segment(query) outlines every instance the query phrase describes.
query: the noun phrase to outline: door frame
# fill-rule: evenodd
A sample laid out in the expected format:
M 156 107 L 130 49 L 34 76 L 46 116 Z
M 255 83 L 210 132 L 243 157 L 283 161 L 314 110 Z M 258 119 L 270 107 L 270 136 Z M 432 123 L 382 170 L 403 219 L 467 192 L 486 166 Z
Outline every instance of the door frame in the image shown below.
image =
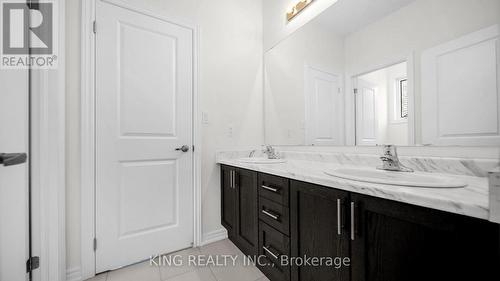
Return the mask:
M 202 152 L 201 148 L 202 138 L 201 132 L 200 101 L 198 85 L 198 73 L 199 35 L 197 25 L 172 17 L 167 17 L 148 10 L 131 5 L 119 0 L 82 0 L 81 37 L 81 140 L 81 240 L 81 269 L 77 279 L 84 280 L 95 276 L 96 270 L 94 246 L 95 228 L 95 99 L 95 54 L 96 50 L 94 28 L 94 22 L 96 18 L 96 1 L 101 1 L 189 29 L 193 32 L 193 138 L 194 150 L 193 165 L 194 189 L 193 196 L 194 218 L 194 236 L 193 247 L 202 245 L 201 202 L 201 158 Z
M 388 58 L 380 63 L 372 65 L 366 65 L 350 71 L 347 71 L 345 85 L 346 90 L 345 101 L 345 129 L 346 145 L 356 146 L 356 115 L 354 90 L 356 86 L 355 80 L 360 76 L 401 63 L 406 62 L 407 64 L 408 90 L 408 98 L 410 102 L 408 108 L 408 146 L 416 145 L 416 118 L 415 109 L 416 105 L 415 92 L 415 64 L 414 59 L 415 55 L 413 51 L 409 54 L 405 55 L 398 55 Z
M 66 200 L 65 193 L 66 185 L 65 130 L 66 116 L 65 112 L 66 108 L 65 99 L 66 92 L 65 57 L 66 44 L 65 37 L 65 1 L 57 1 L 57 11 L 54 15 L 58 22 L 58 68 L 51 70 L 31 70 L 30 84 L 31 106 L 30 139 L 31 183 L 32 247 L 32 256 L 40 256 L 40 268 L 33 271 L 33 280 L 40 281 L 66 281 L 66 237 L 65 208 Z

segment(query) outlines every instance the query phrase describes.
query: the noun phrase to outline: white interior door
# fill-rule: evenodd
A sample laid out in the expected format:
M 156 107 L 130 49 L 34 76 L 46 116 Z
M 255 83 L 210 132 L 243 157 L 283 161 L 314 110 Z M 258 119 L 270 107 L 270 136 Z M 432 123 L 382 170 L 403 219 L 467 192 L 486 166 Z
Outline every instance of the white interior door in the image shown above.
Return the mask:
M 421 119 L 423 144 L 442 145 L 489 146 L 500 146 L 500 25 L 495 25 L 472 33 L 443 44 L 431 48 L 422 52 L 422 64 Z
M 193 156 L 192 147 L 193 33 L 190 29 L 101 1 L 97 1 L 96 70 L 96 236 L 97 240 L 96 261 L 96 271 L 100 272 L 117 268 L 147 259 L 152 255 L 171 252 L 192 246 L 194 218 L 193 205 Z M 184 145 L 190 150 L 184 152 L 175 149 Z
M 344 128 L 343 121 L 343 113 L 342 109 L 343 101 L 339 76 L 306 66 L 305 96 L 306 116 L 305 128 L 307 145 L 343 145 L 343 132 Z
M 377 118 L 377 103 L 376 90 L 375 86 L 368 82 L 358 78 L 357 81 L 356 108 L 356 145 L 377 145 L 377 140 L 378 123 Z
M 0 281 L 16 281 L 27 280 L 26 263 L 29 255 L 28 192 L 28 164 L 23 164 L 8 166 L 16 159 L 4 154 L 3 159 L 4 164 L 0 164 Z M 0 83 L 1 87 L 0 94 L 0 153 L 26 153 L 28 149 L 29 128 L 28 121 L 28 70 L 0 70 Z

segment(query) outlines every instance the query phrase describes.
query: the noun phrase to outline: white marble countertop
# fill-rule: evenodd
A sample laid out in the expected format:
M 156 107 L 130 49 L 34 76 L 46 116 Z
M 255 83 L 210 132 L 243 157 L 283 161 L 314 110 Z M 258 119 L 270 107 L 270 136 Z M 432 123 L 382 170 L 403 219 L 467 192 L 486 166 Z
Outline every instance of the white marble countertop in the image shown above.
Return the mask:
M 489 202 L 488 179 L 484 177 L 464 176 L 447 174 L 443 176 L 453 177 L 464 181 L 468 183 L 467 187 L 463 188 L 434 188 L 408 187 L 377 184 L 347 180 L 327 175 L 324 171 L 331 169 L 353 167 L 355 166 L 304 160 L 288 159 L 286 163 L 276 164 L 254 164 L 241 162 L 236 159 L 218 159 L 218 163 L 222 164 L 279 176 L 300 181 L 307 182 L 333 188 L 411 204 L 468 216 L 488 220 L 489 218 Z

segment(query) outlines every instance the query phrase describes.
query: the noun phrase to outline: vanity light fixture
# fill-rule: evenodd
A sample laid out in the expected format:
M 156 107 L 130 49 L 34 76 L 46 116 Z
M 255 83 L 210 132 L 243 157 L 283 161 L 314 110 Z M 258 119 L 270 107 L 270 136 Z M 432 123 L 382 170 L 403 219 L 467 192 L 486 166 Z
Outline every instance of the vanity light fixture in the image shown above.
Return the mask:
M 288 22 L 289 22 L 296 16 L 312 3 L 315 0 L 301 0 L 291 8 L 290 9 L 286 14 Z

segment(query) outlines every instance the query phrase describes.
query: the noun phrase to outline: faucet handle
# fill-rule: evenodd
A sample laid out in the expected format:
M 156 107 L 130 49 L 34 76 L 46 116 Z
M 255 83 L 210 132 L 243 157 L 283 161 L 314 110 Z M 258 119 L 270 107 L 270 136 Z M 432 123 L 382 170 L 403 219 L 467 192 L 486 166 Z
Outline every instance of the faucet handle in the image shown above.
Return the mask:
M 397 156 L 397 147 L 394 145 L 384 145 L 384 153 L 382 153 L 386 156 Z
M 392 158 L 384 156 L 381 156 L 380 159 L 381 160 L 385 162 L 394 162 L 394 160 Z

